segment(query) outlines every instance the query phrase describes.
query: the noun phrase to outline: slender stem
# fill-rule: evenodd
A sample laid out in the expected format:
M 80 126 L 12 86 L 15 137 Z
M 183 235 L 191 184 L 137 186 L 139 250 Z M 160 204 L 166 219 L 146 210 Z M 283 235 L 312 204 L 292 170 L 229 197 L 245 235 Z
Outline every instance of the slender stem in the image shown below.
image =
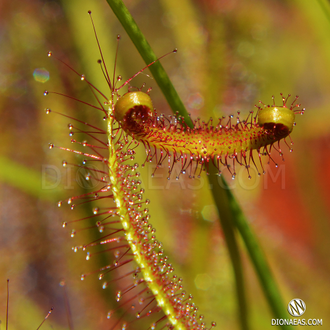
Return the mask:
M 27 167 L 4 156 L 0 156 L 1 171 L 0 172 L 0 182 L 6 183 L 11 185 L 25 192 L 43 200 L 47 200 L 53 202 L 61 198 L 61 192 L 58 186 L 57 182 L 52 182 L 47 175 L 47 171 L 54 169 L 47 166 L 48 165 L 43 166 L 41 173 L 37 171 Z
M 268 264 L 265 256 L 251 228 L 240 207 L 236 201 L 229 187 L 223 178 L 221 176 L 223 187 L 229 203 L 235 225 L 243 239 L 259 279 L 262 288 L 275 317 L 285 319 L 288 315 L 285 309 L 283 308 L 284 304 L 278 288 Z M 292 329 L 291 326 L 284 325 L 283 328 L 288 329 Z
M 235 221 L 234 216 L 230 207 L 225 189 L 218 183 L 219 176 L 215 175 L 219 172 L 212 163 L 209 167 L 209 181 L 211 185 L 215 203 L 217 207 L 221 224 L 233 267 L 236 285 L 236 291 L 238 303 L 237 307 L 240 321 L 241 329 L 245 330 L 249 329 L 248 322 L 248 312 L 244 282 L 244 274 L 242 266 L 240 254 L 236 238 Z

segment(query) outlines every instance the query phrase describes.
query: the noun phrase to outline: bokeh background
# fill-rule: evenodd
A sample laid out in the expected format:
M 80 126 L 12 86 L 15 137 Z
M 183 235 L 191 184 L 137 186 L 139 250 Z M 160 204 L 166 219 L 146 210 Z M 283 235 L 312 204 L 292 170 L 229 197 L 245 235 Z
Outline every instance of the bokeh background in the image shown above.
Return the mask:
M 298 0 L 294 1 L 266 0 L 241 1 L 237 0 L 130 0 L 125 3 L 159 57 L 177 47 L 179 52 L 164 58 L 162 62 L 192 117 L 206 120 L 240 112 L 243 119 L 259 100 L 271 104 L 273 94 L 278 105 L 282 102 L 279 93 L 299 95 L 299 100 L 306 109 L 305 115 L 296 117 L 297 125 L 292 134 L 294 152 L 283 143 L 285 163 L 274 153 L 278 168 L 264 160 L 267 173 L 260 178 L 254 173 L 251 181 L 242 169 L 234 181 L 225 173 L 263 248 L 286 303 L 295 298 L 302 298 L 308 306 L 304 318 L 323 319 L 324 329 L 330 322 L 330 305 L 327 294 L 330 290 L 329 200 L 330 170 L 330 37 L 329 3 L 325 1 Z M 4 1 L 0 2 L 0 185 L 0 318 L 4 327 L 6 304 L 6 279 L 10 279 L 10 329 L 36 329 L 52 305 L 56 309 L 41 329 L 68 329 L 70 321 L 76 329 L 109 329 L 105 315 L 115 300 L 113 291 L 103 290 L 96 275 L 80 282 L 80 274 L 96 268 L 98 263 L 84 261 L 84 255 L 72 252 L 73 241 L 68 230 L 63 230 L 60 223 L 89 214 L 90 208 L 81 208 L 74 214 L 68 209 L 57 209 L 57 201 L 82 192 L 84 188 L 76 168 L 65 172 L 61 166 L 63 159 L 76 163 L 75 157 L 58 150 L 49 150 L 48 143 L 68 146 L 67 119 L 59 116 L 46 116 L 44 109 L 48 108 L 87 120 L 93 120 L 100 115 L 76 102 L 55 95 L 43 96 L 43 90 L 57 91 L 86 100 L 92 99 L 87 87 L 74 73 L 57 61 L 46 56 L 49 50 L 107 92 L 105 83 L 97 63 L 98 51 L 87 10 L 91 10 L 105 57 L 111 72 L 114 63 L 117 33 L 122 35 L 119 47 L 117 71 L 126 80 L 145 65 L 105 1 Z M 216 320 L 219 329 L 239 329 L 235 299 L 233 274 L 205 174 L 195 182 L 184 176 L 167 180 L 166 168 L 160 170 L 151 178 L 154 167 L 150 164 L 141 170 L 147 198 L 151 199 L 150 209 L 152 222 L 177 273 L 184 278 L 186 290 L 192 293 L 207 324 Z M 245 250 L 241 243 L 250 311 L 251 329 L 271 329 L 271 314 Z M 147 87 L 154 87 L 151 95 L 158 112 L 170 113 L 167 104 L 151 77 L 146 72 L 131 83 L 138 88 L 145 82 Z M 65 305 L 68 301 L 71 312 L 71 320 Z M 145 159 L 141 148 L 140 164 Z

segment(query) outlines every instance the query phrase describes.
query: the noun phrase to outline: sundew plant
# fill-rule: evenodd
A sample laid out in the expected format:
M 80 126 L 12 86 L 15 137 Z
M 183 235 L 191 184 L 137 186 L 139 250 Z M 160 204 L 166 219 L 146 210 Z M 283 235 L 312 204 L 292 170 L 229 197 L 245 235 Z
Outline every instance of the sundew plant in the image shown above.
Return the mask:
M 108 3 L 42 2 L 26 8 L 20 2 L 17 11 L 4 3 L 5 49 L 1 58 L 4 64 L 2 91 L 4 97 L 3 110 L 2 201 L 1 241 L 3 282 L 1 320 L 5 319 L 5 286 L 7 277 L 11 282 L 9 325 L 11 329 L 37 328 L 51 307 L 55 309 L 42 327 L 61 329 L 196 329 L 201 328 L 270 329 L 272 319 L 291 318 L 285 309 L 292 298 L 302 298 L 308 306 L 304 318 L 321 319 L 326 324 L 329 306 L 321 293 L 328 289 L 327 241 L 328 223 L 327 195 L 328 163 L 327 95 L 327 37 L 323 32 L 329 29 L 327 3 L 255 1 L 248 8 L 233 1 L 225 2 L 125 2 L 108 0 Z M 308 57 L 317 52 L 321 60 L 309 64 Z M 88 9 L 92 11 L 97 37 L 88 14 Z M 299 117 L 305 107 L 305 116 Z

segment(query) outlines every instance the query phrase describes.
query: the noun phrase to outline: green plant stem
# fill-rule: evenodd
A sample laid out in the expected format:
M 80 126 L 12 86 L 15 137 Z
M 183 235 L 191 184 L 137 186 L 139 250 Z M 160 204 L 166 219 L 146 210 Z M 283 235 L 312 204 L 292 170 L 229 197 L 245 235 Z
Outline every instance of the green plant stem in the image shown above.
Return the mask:
M 278 289 L 264 255 L 261 250 L 253 233 L 237 202 L 228 187 L 223 178 L 221 178 L 224 188 L 220 187 L 215 175 L 209 175 L 209 179 L 213 187 L 212 192 L 221 220 L 227 244 L 234 269 L 240 315 L 241 329 L 247 329 L 247 306 L 244 289 L 243 272 L 240 258 L 234 231 L 234 226 L 236 226 L 246 246 L 251 259 L 257 273 L 266 297 L 274 315 L 277 318 L 286 318 L 285 309 Z M 127 9 L 121 0 L 107 0 L 108 3 L 144 60 L 147 65 L 157 59 L 149 44 L 135 22 Z M 187 124 L 191 127 L 191 120 L 184 106 L 161 64 L 158 62 L 149 68 L 174 113 L 178 112 L 185 120 Z M 287 330 L 292 328 L 286 325 Z M 229 207 L 224 208 L 225 204 Z
M 46 200 L 53 202 L 59 199 L 61 195 L 61 191 L 58 186 L 58 184 L 54 184 L 48 181 L 46 176 L 46 172 L 43 173 L 42 171 L 38 172 L 25 166 L 13 161 L 9 158 L 0 155 L 0 182 L 3 182 L 15 187 L 26 193 L 41 199 Z M 50 189 L 53 185 L 54 187 Z
M 222 191 L 224 191 L 227 197 L 229 204 L 228 206 L 232 213 L 235 225 L 242 237 L 255 269 L 265 295 L 272 310 L 276 318 L 287 318 L 288 315 L 286 311 L 283 307 L 284 305 L 276 283 L 274 279 L 263 252 L 259 245 L 256 237 L 248 223 L 248 222 L 225 180 L 221 177 L 223 187 Z M 292 327 L 285 325 L 282 329 L 292 329 Z
M 235 227 L 235 222 L 234 215 L 230 206 L 226 192 L 219 184 L 220 177 L 217 176 L 218 170 L 213 164 L 209 164 L 209 174 L 208 178 L 212 188 L 212 193 L 218 212 L 221 225 L 223 232 L 230 256 L 234 272 L 236 287 L 236 291 L 238 303 L 238 313 L 240 317 L 241 329 L 249 329 L 248 322 L 248 311 L 244 283 L 244 276 L 239 249 L 236 238 Z

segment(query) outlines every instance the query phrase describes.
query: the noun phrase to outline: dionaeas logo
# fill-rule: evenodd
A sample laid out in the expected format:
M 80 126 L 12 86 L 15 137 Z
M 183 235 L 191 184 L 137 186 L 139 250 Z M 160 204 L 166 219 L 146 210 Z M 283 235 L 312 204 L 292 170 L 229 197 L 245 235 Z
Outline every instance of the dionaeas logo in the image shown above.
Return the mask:
M 295 298 L 290 301 L 287 308 L 289 314 L 295 317 L 298 317 L 304 314 L 306 310 L 306 305 L 304 301 L 298 298 Z
M 323 324 L 323 319 L 309 318 L 310 319 L 300 318 L 305 312 L 306 310 L 306 305 L 304 301 L 298 298 L 293 298 L 288 304 L 287 310 L 289 314 L 296 318 L 286 319 L 281 318 L 279 319 L 272 319 L 271 321 L 271 325 L 274 326 L 284 326 L 288 325 L 295 326 L 322 326 Z

